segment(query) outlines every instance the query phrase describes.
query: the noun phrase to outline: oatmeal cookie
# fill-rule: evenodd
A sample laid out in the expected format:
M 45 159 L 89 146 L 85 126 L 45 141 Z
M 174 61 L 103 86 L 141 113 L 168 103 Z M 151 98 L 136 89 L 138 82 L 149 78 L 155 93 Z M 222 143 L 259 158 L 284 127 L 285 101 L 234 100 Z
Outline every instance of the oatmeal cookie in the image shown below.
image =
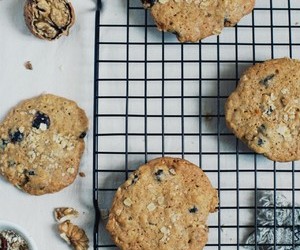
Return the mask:
M 34 98 L 23 101 L 11 110 L 0 126 L 0 174 L 4 176 L 12 184 L 29 193 L 35 195 L 39 195 L 56 192 L 70 185 L 75 179 L 78 172 L 81 157 L 84 150 L 84 139 L 88 126 L 88 121 L 84 111 L 73 101 L 64 98 L 49 94 L 45 94 Z
M 300 97 L 300 61 L 287 58 L 283 58 L 266 61 L 262 63 L 258 63 L 248 69 L 241 77 L 237 88 L 229 97 L 226 103 L 225 108 L 226 123 L 236 136 L 243 141 L 253 150 L 258 153 L 263 154 L 271 160 L 284 162 L 296 160 L 300 159 Z
M 159 30 L 175 33 L 180 42 L 196 42 L 209 36 L 220 34 L 224 27 L 225 26 L 233 26 L 245 15 L 249 14 L 252 10 L 256 0 L 142 0 L 144 7 L 149 8 L 155 22 Z
M 224 22 L 225 20 L 225 26 L 235 26 L 240 20 L 242 18 L 252 12 L 253 9 L 255 5 L 255 0 L 225 0 L 225 17 Z
M 209 213 L 215 212 L 218 203 L 217 192 L 212 186 L 209 180 L 205 174 L 200 168 L 185 160 L 165 157 L 153 160 L 142 166 L 130 175 L 129 179 L 118 189 L 115 195 L 112 207 L 110 211 L 107 229 L 110 233 L 117 246 L 124 250 L 134 250 L 141 249 L 145 250 L 160 249 L 168 250 L 181 249 L 203 249 L 208 239 L 208 228 L 206 223 Z

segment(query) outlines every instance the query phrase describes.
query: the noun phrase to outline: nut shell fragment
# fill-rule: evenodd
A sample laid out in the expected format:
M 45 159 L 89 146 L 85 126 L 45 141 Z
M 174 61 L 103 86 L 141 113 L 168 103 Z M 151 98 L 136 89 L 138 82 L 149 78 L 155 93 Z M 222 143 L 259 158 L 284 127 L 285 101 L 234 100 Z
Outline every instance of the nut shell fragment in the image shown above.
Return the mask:
M 73 7 L 68 0 L 27 0 L 24 7 L 24 12 L 25 22 L 31 32 L 36 36 L 42 39 L 49 40 L 49 41 L 57 39 L 63 35 L 69 35 L 69 30 L 74 23 L 75 19 L 75 15 Z
M 72 218 L 78 217 L 79 213 L 74 208 L 68 207 L 61 207 L 59 208 L 55 208 L 54 210 L 54 214 L 55 218 L 58 222 L 62 222 L 68 220 Z
M 79 227 L 78 226 L 73 224 L 68 220 L 64 222 L 60 224 L 59 224 L 58 228 L 60 235 L 67 243 L 72 245 L 73 246 L 75 250 L 87 250 L 89 246 L 89 244 L 88 246 L 89 240 L 84 230 Z

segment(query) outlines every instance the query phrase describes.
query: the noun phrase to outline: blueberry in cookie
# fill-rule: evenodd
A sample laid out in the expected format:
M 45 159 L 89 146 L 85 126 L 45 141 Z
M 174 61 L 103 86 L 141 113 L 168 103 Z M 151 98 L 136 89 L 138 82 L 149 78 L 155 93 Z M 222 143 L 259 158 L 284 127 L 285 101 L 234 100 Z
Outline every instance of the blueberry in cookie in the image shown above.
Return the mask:
M 264 155 L 270 159 L 275 161 L 286 162 L 300 159 L 300 97 L 300 61 L 295 59 L 283 58 L 266 61 L 262 63 L 258 63 L 248 68 L 243 74 L 235 91 L 229 97 L 226 103 L 225 108 L 226 123 L 236 136 L 248 145 L 254 151 Z
M 24 101 L 14 107 L 0 124 L 0 174 L 6 178 L 9 182 L 28 193 L 35 195 L 57 192 L 71 184 L 75 179 L 78 172 L 81 157 L 83 153 L 85 145 L 84 140 L 88 126 L 88 121 L 85 113 L 75 102 L 62 97 L 49 94 L 45 94 Z
M 109 216 L 107 225 L 107 229 L 110 233 L 117 246 L 124 250 L 135 250 L 139 249 L 148 250 L 159 249 L 163 250 L 186 249 L 194 250 L 197 249 L 203 249 L 208 239 L 208 227 L 206 223 L 209 213 L 215 212 L 218 202 L 217 192 L 212 186 L 208 178 L 200 168 L 186 160 L 167 157 L 155 159 L 150 161 L 133 172 L 125 183 L 119 187 L 115 195 Z

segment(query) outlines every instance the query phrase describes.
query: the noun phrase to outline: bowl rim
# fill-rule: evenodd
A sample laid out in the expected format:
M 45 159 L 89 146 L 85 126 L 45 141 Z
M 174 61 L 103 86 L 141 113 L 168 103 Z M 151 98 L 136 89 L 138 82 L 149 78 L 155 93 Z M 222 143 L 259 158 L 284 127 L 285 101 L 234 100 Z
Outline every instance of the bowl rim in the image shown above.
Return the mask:
M 19 225 L 11 221 L 4 220 L 0 219 L 0 231 L 5 230 L 14 230 L 22 236 L 26 240 L 29 245 L 29 250 L 38 250 L 37 246 L 32 236 L 28 233 L 26 229 Z

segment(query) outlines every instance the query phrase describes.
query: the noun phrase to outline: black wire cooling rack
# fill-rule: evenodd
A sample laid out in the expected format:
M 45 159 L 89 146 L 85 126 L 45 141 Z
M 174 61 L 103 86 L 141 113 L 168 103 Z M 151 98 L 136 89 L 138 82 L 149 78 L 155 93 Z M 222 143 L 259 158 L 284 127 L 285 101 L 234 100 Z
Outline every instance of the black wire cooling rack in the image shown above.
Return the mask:
M 140 0 L 103 0 L 101 5 L 99 0 L 96 16 L 95 47 L 94 134 L 94 203 L 96 211 L 96 218 L 94 240 L 94 249 L 116 249 L 105 230 L 105 218 L 101 220 L 100 209 L 109 209 L 115 190 L 127 178 L 129 173 L 148 160 L 162 156 L 182 157 L 200 166 L 206 172 L 214 186 L 218 188 L 220 200 L 218 212 L 210 216 L 208 223 L 210 228 L 209 239 L 206 249 L 242 249 L 245 245 L 245 238 L 259 227 L 256 215 L 259 208 L 256 198 L 261 191 L 272 191 L 275 197 L 283 193 L 293 205 L 285 208 L 291 210 L 294 219 L 300 200 L 300 170 L 298 162 L 286 163 L 273 162 L 250 151 L 226 128 L 224 118 L 224 104 L 227 97 L 235 88 L 242 70 L 257 62 L 272 58 L 285 57 L 300 58 L 300 0 L 258 0 L 253 13 L 245 17 L 236 27 L 226 28 L 220 36 L 210 37 L 198 43 L 190 43 L 180 44 L 173 34 L 158 32 L 148 11 L 143 9 Z M 272 244 L 266 245 L 252 244 L 253 249 L 297 249 L 295 234 L 290 245 L 277 244 L 275 232 L 275 239 Z M 280 207 L 271 207 L 275 213 L 274 223 L 271 227 L 274 231 L 281 226 L 275 224 Z M 300 226 L 295 224 L 289 226 L 294 230 Z

